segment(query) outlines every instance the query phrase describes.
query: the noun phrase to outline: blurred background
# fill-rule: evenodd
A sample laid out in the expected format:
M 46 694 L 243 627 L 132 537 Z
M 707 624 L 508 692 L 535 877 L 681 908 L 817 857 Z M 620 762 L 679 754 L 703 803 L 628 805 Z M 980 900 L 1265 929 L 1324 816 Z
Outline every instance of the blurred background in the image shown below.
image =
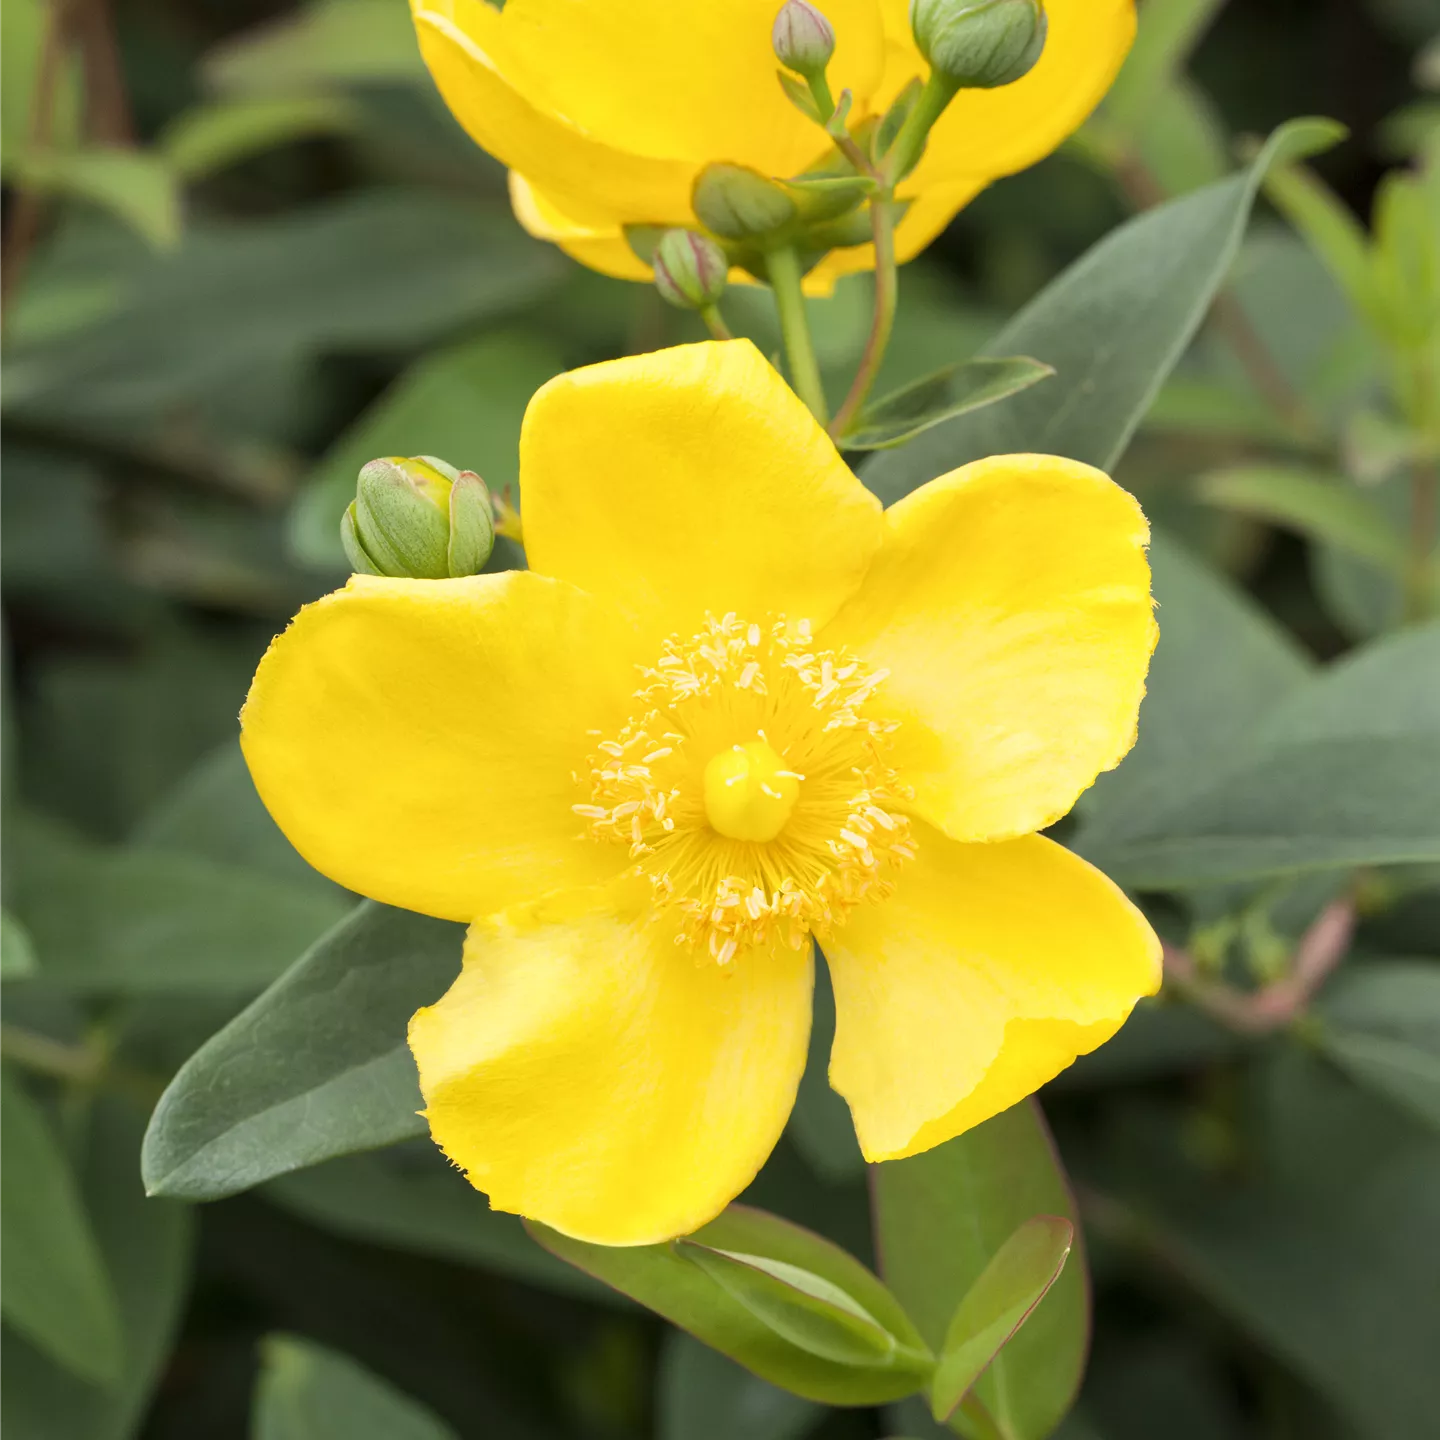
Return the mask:
M 701 335 L 648 288 L 594 276 L 522 233 L 510 215 L 502 172 L 462 136 L 422 70 L 403 0 L 3 0 L 6 1225 L 40 1208 L 84 1251 L 64 1277 L 26 1278 L 26 1246 L 7 1235 L 6 1282 L 81 1297 L 97 1262 L 114 1286 L 127 1362 L 107 1380 L 85 1336 L 5 1324 L 5 1423 L 9 1440 L 266 1436 L 660 1437 L 671 1440 L 879 1437 L 903 1423 L 871 1412 L 829 1412 L 771 1389 L 475 1216 L 485 1208 L 423 1140 L 326 1164 L 204 1208 L 141 1198 L 136 1155 L 148 1112 L 175 1067 L 347 910 L 347 899 L 276 842 L 237 765 L 236 715 L 258 656 L 298 606 L 344 581 L 337 525 L 361 464 L 376 455 L 431 453 L 513 487 L 519 422 L 530 393 L 560 370 Z M 1158 1005 L 1041 1097 L 1081 1196 L 1095 1284 L 1094 1358 L 1067 1440 L 1422 1440 L 1439 1415 L 1440 1012 L 1420 1016 L 1411 1105 L 1390 1105 L 1295 1039 L 1240 1037 L 1178 1002 Z M 1405 579 L 1375 546 L 1252 483 L 1275 466 L 1349 477 L 1381 513 L 1403 516 L 1405 436 L 1384 411 L 1385 347 L 1304 237 L 1262 205 L 1228 288 L 1129 450 L 1118 476 L 1189 559 L 1219 618 L 1177 629 L 1171 664 L 1213 677 L 1220 736 L 1234 666 L 1272 690 L 1398 623 Z M 900 320 L 886 375 L 896 385 L 972 352 L 1070 262 L 1129 215 L 1223 176 L 1257 136 L 1297 113 L 1336 116 L 1352 135 L 1315 167 L 1362 225 L 1387 174 L 1433 145 L 1440 108 L 1437 0 L 1145 0 L 1141 28 L 1165 28 L 1166 65 L 1116 94 L 1065 151 L 984 194 L 902 278 Z M 870 1255 L 863 1169 L 813 1069 L 803 1110 L 751 1197 Z M 1335 891 L 1323 884 L 1155 901 L 1177 934 L 1241 950 L 1258 978 Z M 1357 942 L 1369 954 L 1433 966 L 1440 953 L 1440 884 L 1425 871 L 1382 880 Z M 823 361 L 836 378 L 852 369 L 868 324 L 869 283 L 857 278 L 811 310 Z M 762 291 L 727 297 L 737 327 L 776 350 Z M 308 1419 L 291 1403 L 300 1377 L 324 1405 Z

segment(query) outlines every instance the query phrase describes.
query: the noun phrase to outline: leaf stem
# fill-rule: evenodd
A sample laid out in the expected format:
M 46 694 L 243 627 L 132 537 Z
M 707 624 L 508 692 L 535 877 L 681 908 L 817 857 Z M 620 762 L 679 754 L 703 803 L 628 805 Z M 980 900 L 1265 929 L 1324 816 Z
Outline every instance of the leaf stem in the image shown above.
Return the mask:
M 839 443 L 857 417 L 875 382 L 892 334 L 898 302 L 898 276 L 895 250 L 893 197 L 888 191 L 871 198 L 872 235 L 875 254 L 875 302 L 871 328 L 852 384 L 830 428 L 832 437 Z
M 775 298 L 779 321 L 794 389 L 822 425 L 827 422 L 828 409 L 805 310 L 798 256 L 793 246 L 781 246 L 766 252 L 766 270 Z
M 727 341 L 734 338 L 732 333 L 723 318 L 717 305 L 712 305 L 700 308 L 699 313 L 713 339 L 721 341 Z
M 1440 527 L 1440 474 L 1434 461 L 1420 460 L 1413 466 L 1411 480 L 1411 505 L 1409 531 L 1409 552 L 1405 582 L 1405 617 L 1408 622 L 1422 619 L 1429 613 L 1432 603 L 1433 569 L 1438 527 Z

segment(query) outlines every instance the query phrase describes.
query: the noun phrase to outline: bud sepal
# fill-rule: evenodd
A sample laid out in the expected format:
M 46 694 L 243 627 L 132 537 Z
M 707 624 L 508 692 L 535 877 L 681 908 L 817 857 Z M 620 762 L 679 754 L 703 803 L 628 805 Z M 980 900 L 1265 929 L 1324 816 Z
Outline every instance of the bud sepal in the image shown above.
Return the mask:
M 1038 61 L 1045 45 L 1048 23 L 1042 0 L 912 0 L 910 15 L 916 46 L 935 72 L 959 89 L 995 88 L 1011 84 L 1029 72 Z
M 434 456 L 386 457 L 369 462 L 359 473 L 356 496 L 341 521 L 341 541 L 347 557 L 357 573 L 421 579 L 453 578 L 478 573 L 488 559 L 493 545 L 494 528 L 489 493 L 480 477 L 472 471 L 460 471 Z

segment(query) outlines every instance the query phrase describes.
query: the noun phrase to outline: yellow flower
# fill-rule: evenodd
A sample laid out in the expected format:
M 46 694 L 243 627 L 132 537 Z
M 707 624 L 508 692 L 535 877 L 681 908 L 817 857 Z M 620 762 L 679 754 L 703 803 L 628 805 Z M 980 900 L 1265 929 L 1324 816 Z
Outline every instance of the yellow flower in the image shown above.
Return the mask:
M 885 512 L 757 350 L 745 341 L 698 345 L 594 366 L 553 380 L 530 403 L 521 439 L 521 494 L 530 571 L 431 581 L 362 577 L 304 610 L 263 660 L 242 717 L 244 753 L 269 812 L 313 866 L 364 896 L 470 925 L 460 977 L 409 1029 L 433 1137 L 494 1204 L 588 1241 L 638 1245 L 689 1232 L 716 1215 L 756 1174 L 783 1130 L 807 1056 L 814 935 L 831 967 L 838 1019 L 830 1072 L 871 1161 L 924 1151 L 1010 1106 L 1111 1036 L 1159 978 L 1158 943 L 1142 916 L 1108 879 L 1038 831 L 1130 749 L 1154 635 L 1144 520 L 1134 500 L 1097 470 L 1054 457 L 1009 455 L 942 476 Z
M 673 0 L 508 0 L 503 9 L 487 0 L 410 0 L 422 53 L 445 100 L 475 141 L 510 167 L 512 203 L 525 228 L 599 271 L 635 280 L 652 278 L 623 237 L 624 225 L 694 225 L 690 191 L 700 170 L 712 162 L 740 163 L 774 177 L 794 176 L 824 155 L 830 142 L 783 96 L 769 35 L 780 0 L 732 0 L 709 4 L 675 4 Z M 987 184 L 1039 161 L 1080 125 L 1107 91 L 1130 46 L 1135 29 L 1134 0 L 1046 0 L 1050 35 L 1035 70 L 1009 87 L 962 92 L 934 128 L 924 160 L 897 193 L 910 203 L 896 233 L 900 261 L 912 258 Z M 906 83 L 927 71 L 909 30 L 909 0 L 824 0 L 838 43 L 829 71 L 834 90 L 852 89 L 854 122 L 882 114 Z M 809 279 L 807 288 L 824 292 L 840 274 L 873 268 L 869 245 L 834 252 Z

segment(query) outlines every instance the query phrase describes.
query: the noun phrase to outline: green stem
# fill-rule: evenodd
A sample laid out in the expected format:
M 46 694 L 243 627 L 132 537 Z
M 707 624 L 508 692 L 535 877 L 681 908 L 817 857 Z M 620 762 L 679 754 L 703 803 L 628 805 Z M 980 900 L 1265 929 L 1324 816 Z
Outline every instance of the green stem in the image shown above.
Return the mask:
M 782 246 L 765 253 L 767 274 L 773 291 L 793 386 L 796 392 L 823 426 L 828 419 L 828 409 L 805 310 L 798 256 L 793 246 Z
M 893 200 L 883 193 L 871 199 L 872 234 L 875 253 L 875 301 L 871 329 L 852 385 L 830 428 L 831 436 L 840 442 L 857 417 L 875 382 L 892 334 L 898 301 L 898 281 L 894 237 L 894 215 Z
M 822 69 L 803 76 L 819 110 L 822 124 L 826 124 L 834 113 L 835 104 L 825 71 Z
M 885 175 L 892 186 L 909 174 L 921 157 L 930 131 L 960 88 L 952 81 L 932 71 L 928 77 L 917 101 L 901 128 L 884 162 Z
M 713 339 L 720 341 L 727 341 L 733 339 L 733 335 L 722 316 L 717 305 L 712 304 L 701 308 L 698 313 L 706 325 Z

